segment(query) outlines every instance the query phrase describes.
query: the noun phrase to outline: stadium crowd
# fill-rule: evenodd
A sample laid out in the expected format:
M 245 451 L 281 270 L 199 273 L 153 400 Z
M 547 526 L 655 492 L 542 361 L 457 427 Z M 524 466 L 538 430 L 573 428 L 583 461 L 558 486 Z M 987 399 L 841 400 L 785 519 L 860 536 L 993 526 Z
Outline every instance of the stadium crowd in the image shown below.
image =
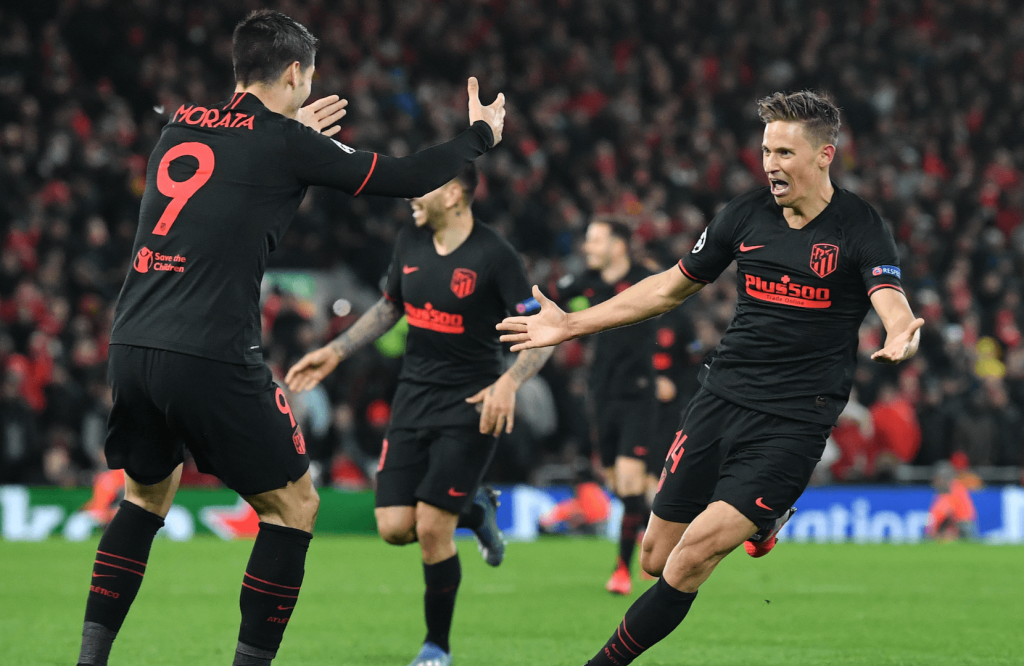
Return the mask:
M 525 255 L 534 279 L 543 286 L 582 268 L 577 249 L 590 216 L 610 212 L 631 222 L 636 257 L 653 267 L 669 267 L 689 249 L 718 208 L 736 195 L 764 183 L 755 100 L 773 90 L 827 90 L 843 110 L 843 129 L 833 179 L 871 202 L 895 231 L 911 306 L 926 320 L 919 356 L 896 368 L 865 360 L 882 342 L 883 328 L 872 314 L 862 329 L 855 397 L 839 422 L 824 478 L 853 481 L 891 478 L 898 463 L 927 465 L 953 458 L 962 466 L 1021 466 L 1024 445 L 1024 7 L 1001 0 L 810 1 L 582 0 L 283 0 L 267 3 L 307 24 L 322 41 L 313 96 L 339 93 L 351 102 L 338 139 L 359 148 L 397 155 L 452 137 L 464 125 L 465 78 L 475 74 L 487 99 L 502 90 L 508 101 L 504 143 L 480 163 L 484 175 L 474 212 L 498 229 Z M 110 317 L 130 258 L 148 156 L 169 114 L 185 101 L 209 104 L 231 95 L 231 28 L 255 0 L 41 0 L 0 8 L 0 425 L 0 482 L 83 484 L 100 468 L 109 392 L 104 379 Z M 310 190 L 289 233 L 271 259 L 271 269 L 347 269 L 374 290 L 386 271 L 396 230 L 411 219 L 406 203 Z M 385 344 L 344 363 L 320 395 L 305 400 L 311 453 L 326 464 L 337 450 L 373 457 L 385 425 L 399 361 Z M 589 449 L 589 425 L 583 415 L 586 345 L 563 344 L 524 405 L 524 421 L 503 451 L 499 472 L 508 479 L 528 478 L 541 461 L 567 461 Z M 694 389 L 693 370 L 716 344 L 732 314 L 736 284 L 727 274 L 663 323 L 661 367 L 683 395 Z M 338 333 L 360 313 L 327 314 L 328 327 L 313 325 L 308 305 L 288 293 L 273 293 L 263 306 L 268 361 L 279 377 L 307 349 Z

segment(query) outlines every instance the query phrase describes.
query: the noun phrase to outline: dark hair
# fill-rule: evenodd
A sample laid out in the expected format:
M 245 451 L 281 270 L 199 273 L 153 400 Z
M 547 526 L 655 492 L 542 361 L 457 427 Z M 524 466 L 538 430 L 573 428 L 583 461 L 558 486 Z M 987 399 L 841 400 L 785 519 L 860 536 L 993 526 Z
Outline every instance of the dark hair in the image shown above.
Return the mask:
M 836 145 L 838 141 L 839 131 L 841 125 L 839 109 L 826 93 L 817 93 L 808 90 L 787 94 L 777 92 L 758 101 L 758 115 L 765 124 L 778 121 L 794 121 L 803 123 L 806 137 L 817 146 L 824 144 Z
M 233 35 L 233 64 L 236 81 L 245 86 L 255 83 L 272 84 L 294 62 L 298 61 L 304 70 L 313 64 L 319 42 L 304 26 L 284 14 L 272 10 L 262 9 L 250 13 L 236 25 Z
M 472 203 L 479 183 L 479 174 L 477 169 L 475 163 L 471 162 L 453 179 L 456 182 L 462 187 L 467 203 Z
M 593 219 L 591 223 L 597 223 L 604 224 L 609 227 L 609 230 L 612 237 L 621 239 L 628 247 L 630 244 L 632 236 L 632 230 L 627 222 L 614 216 L 598 216 Z

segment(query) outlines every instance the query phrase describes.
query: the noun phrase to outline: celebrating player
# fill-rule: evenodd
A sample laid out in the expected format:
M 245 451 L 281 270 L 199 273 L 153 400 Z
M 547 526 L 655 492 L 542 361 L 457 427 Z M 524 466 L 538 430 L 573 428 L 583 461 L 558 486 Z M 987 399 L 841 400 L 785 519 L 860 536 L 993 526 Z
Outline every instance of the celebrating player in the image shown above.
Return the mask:
M 646 464 L 652 444 L 656 417 L 655 394 L 655 375 L 652 362 L 655 344 L 654 322 L 646 321 L 630 327 L 610 331 L 596 338 L 594 356 L 587 381 L 597 422 L 598 448 L 608 487 L 619 496 L 624 506 L 620 532 L 619 552 L 615 568 L 605 587 L 610 592 L 627 596 L 632 591 L 631 568 L 637 537 L 647 523 L 649 512 L 645 495 Z M 629 254 L 631 230 L 624 222 L 609 218 L 597 218 L 588 227 L 583 248 L 588 271 L 578 277 L 568 276 L 558 283 L 558 300 L 574 311 L 608 300 L 652 274 L 631 261 Z
M 469 83 L 470 128 L 451 141 L 400 160 L 351 149 L 317 132 L 343 116 L 345 101 L 331 97 L 300 109 L 310 92 L 317 41 L 301 24 L 277 12 L 260 10 L 239 22 L 232 37 L 236 90 L 229 101 L 211 106 L 183 105 L 174 112 L 150 158 L 134 252 L 135 257 L 117 303 L 109 356 L 109 375 L 114 397 L 105 452 L 110 468 L 126 470 L 126 498 L 101 538 L 91 578 L 79 665 L 106 665 L 110 649 L 143 579 L 152 541 L 171 505 L 181 474 L 184 446 L 188 446 L 201 470 L 215 474 L 250 503 L 262 521 L 242 583 L 240 605 L 242 618 L 234 665 L 265 666 L 274 658 L 298 597 L 319 501 L 311 482 L 303 437 L 285 397 L 262 361 L 259 292 L 267 257 L 286 230 L 309 185 L 325 185 L 356 195 L 418 196 L 443 184 L 500 140 L 504 114 L 502 96 L 487 108 L 479 103 L 475 78 Z
M 285 382 L 295 392 L 312 388 L 349 355 L 386 332 L 405 314 L 410 327 L 405 354 L 378 469 L 375 512 L 379 533 L 389 544 L 404 545 L 419 541 L 426 587 L 424 602 L 427 636 L 411 666 L 447 666 L 451 661 L 449 635 L 461 570 L 454 535 L 457 526 L 474 530 L 487 563 L 496 567 L 502 560 L 505 543 L 494 519 L 495 497 L 479 486 L 495 451 L 498 434 L 512 431 L 516 390 L 545 364 L 553 349 L 532 350 L 519 356 L 515 364 L 502 374 L 499 338 L 494 327 L 507 313 L 535 309 L 524 267 L 514 249 L 489 227 L 474 222 L 470 208 L 478 178 L 472 164 L 454 180 L 427 194 L 411 201 L 416 226 L 404 229 L 397 239 L 383 297 L 348 330 L 326 346 L 307 354 L 288 371 Z
M 675 267 L 641 282 L 606 302 L 568 315 L 533 288 L 542 310 L 534 316 L 508 318 L 499 327 L 514 351 L 541 347 L 606 329 L 635 323 L 669 310 L 718 277 L 733 260 L 737 261 L 738 300 L 734 318 L 714 356 L 702 370 L 702 387 L 691 402 L 665 462 L 641 556 L 643 569 L 661 578 L 631 606 L 617 630 L 589 664 L 593 666 L 624 666 L 670 633 L 685 617 L 699 588 L 722 559 L 741 543 L 755 557 L 768 553 L 819 459 L 827 436 L 848 399 L 856 363 L 858 328 L 872 305 L 887 329 L 886 345 L 871 356 L 878 362 L 899 363 L 916 353 L 923 319 L 915 319 L 902 290 L 896 248 L 890 231 L 873 208 L 857 196 L 834 185 L 828 176 L 840 128 L 839 110 L 827 98 L 807 91 L 790 94 L 777 93 L 758 102 L 763 123 L 763 167 L 771 185 L 735 198 L 712 221 L 689 254 Z

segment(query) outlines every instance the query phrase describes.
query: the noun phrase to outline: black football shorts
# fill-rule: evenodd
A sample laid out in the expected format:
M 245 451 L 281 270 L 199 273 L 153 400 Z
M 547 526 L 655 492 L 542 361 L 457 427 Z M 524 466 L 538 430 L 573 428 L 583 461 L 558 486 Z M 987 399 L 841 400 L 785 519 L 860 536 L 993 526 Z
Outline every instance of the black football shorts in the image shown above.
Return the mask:
M 480 434 L 478 424 L 460 426 L 448 426 L 418 429 L 408 428 L 392 428 L 388 430 L 381 453 L 376 484 L 376 507 L 415 506 L 420 501 L 456 514 L 461 513 L 472 502 L 496 450 L 497 439 L 489 434 Z
M 656 407 L 656 428 L 646 460 L 648 474 L 654 476 L 660 475 L 663 469 L 665 460 L 679 427 L 680 419 L 689 401 L 684 398 L 679 398 L 666 403 L 657 402 Z
M 806 487 L 823 451 L 831 427 L 751 410 L 721 398 L 701 387 L 691 402 L 665 460 L 652 510 L 659 518 L 678 523 L 689 523 L 713 501 L 725 501 L 761 528 L 769 526 L 795 503 Z
M 614 467 L 616 459 L 620 457 L 635 458 L 646 462 L 655 437 L 657 414 L 655 400 L 652 396 L 633 399 L 612 399 L 598 401 L 595 407 L 597 428 L 598 446 L 602 466 L 606 468 Z
M 184 447 L 190 450 L 200 471 L 218 476 L 227 486 L 245 497 L 280 488 L 304 476 L 309 464 L 304 439 L 282 390 L 273 382 L 270 370 L 264 365 L 237 365 L 164 350 L 122 345 L 110 345 L 108 380 L 113 389 L 113 406 L 109 417 L 105 451 L 110 469 L 124 469 L 129 478 L 148 486 L 167 478 L 184 459 Z

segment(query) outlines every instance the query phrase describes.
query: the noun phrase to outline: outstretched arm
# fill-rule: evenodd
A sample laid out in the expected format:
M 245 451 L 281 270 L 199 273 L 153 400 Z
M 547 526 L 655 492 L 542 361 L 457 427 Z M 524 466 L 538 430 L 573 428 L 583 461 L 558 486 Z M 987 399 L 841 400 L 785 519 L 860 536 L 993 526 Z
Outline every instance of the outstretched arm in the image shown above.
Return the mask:
M 541 311 L 533 316 L 508 317 L 496 327 L 507 334 L 501 336 L 501 341 L 515 343 L 511 350 L 515 352 L 528 349 L 555 345 L 563 341 L 613 328 L 632 324 L 661 314 L 676 307 L 703 287 L 703 283 L 693 281 L 686 277 L 678 267 L 674 267 L 642 280 L 609 300 L 587 309 L 568 314 L 547 298 L 534 286 L 533 295 L 541 304 Z
M 465 401 L 474 404 L 481 404 L 480 433 L 499 436 L 503 429 L 508 433 L 512 432 L 513 427 L 515 403 L 515 394 L 519 387 L 538 372 L 554 352 L 553 346 L 539 349 L 528 349 L 519 354 L 515 363 L 493 384 L 483 389 Z
M 893 289 L 879 289 L 870 296 L 872 304 L 882 321 L 887 333 L 884 347 L 872 354 L 871 359 L 879 363 L 895 364 L 910 358 L 917 352 L 920 340 L 920 328 L 926 323 L 923 319 L 915 317 L 904 294 L 900 291 Z
M 326 377 L 342 361 L 355 351 L 376 339 L 389 330 L 402 317 L 402 311 L 396 304 L 385 298 L 381 298 L 372 308 L 365 313 L 347 330 L 327 345 L 307 354 L 288 371 L 285 381 L 291 391 L 299 392 L 311 389 Z
M 449 141 L 419 151 L 406 157 L 398 158 L 353 149 L 325 136 L 331 136 L 338 129 L 328 125 L 345 114 L 344 101 L 333 96 L 319 100 L 300 110 L 297 120 L 314 131 L 292 131 L 287 134 L 287 155 L 296 176 L 302 185 L 321 185 L 339 189 L 355 196 L 365 194 L 408 198 L 422 196 L 455 178 L 464 168 L 501 141 L 505 113 L 502 93 L 490 105 L 484 106 L 479 100 L 479 85 L 474 77 L 468 82 L 470 127 Z

